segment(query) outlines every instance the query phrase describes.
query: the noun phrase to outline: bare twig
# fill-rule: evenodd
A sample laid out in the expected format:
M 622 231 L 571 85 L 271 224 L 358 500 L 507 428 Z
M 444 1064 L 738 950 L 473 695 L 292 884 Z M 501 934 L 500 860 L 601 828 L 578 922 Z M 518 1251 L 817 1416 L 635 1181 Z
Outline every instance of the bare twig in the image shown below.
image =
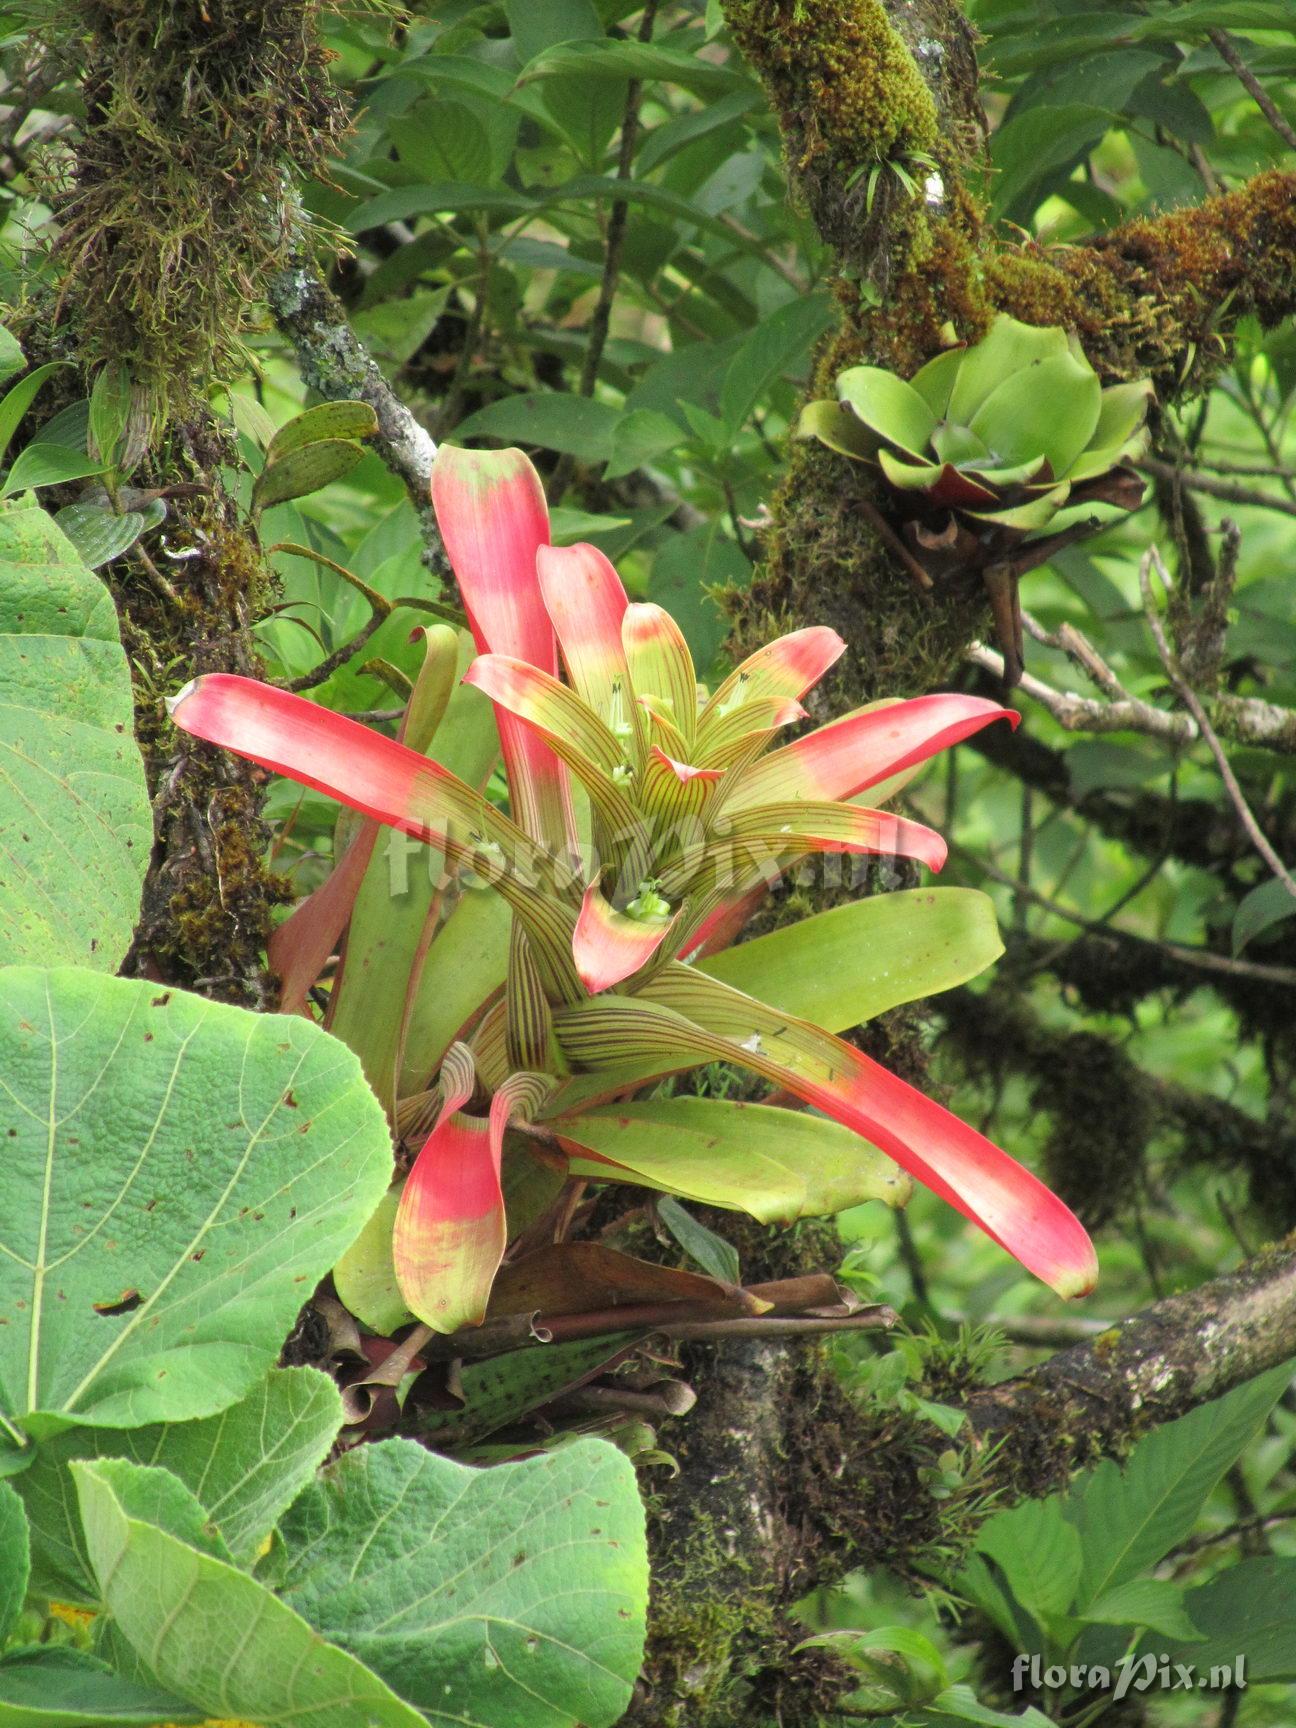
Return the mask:
M 592 396 L 609 330 L 611 312 L 618 282 L 629 208 L 628 200 L 618 198 L 612 204 L 609 214 L 605 245 L 604 266 L 598 298 L 591 316 L 588 341 L 578 391 L 584 397 Z M 621 131 L 616 179 L 623 182 L 630 179 L 638 136 L 642 93 L 641 81 L 631 80 L 628 85 Z M 638 33 L 639 42 L 650 42 L 655 22 L 658 0 L 648 0 L 641 17 Z
M 1290 149 L 1296 150 L 1296 132 L 1277 108 L 1262 84 L 1244 61 L 1235 43 L 1225 30 L 1217 28 L 1208 31 L 1209 40 L 1232 70 L 1276 133 Z
M 630 202 L 620 197 L 612 202 L 605 231 L 603 269 L 598 295 L 590 318 L 587 343 L 577 390 L 579 397 L 592 398 L 609 332 L 611 314 L 617 290 Z M 630 180 L 638 137 L 642 94 L 642 82 L 633 78 L 628 83 L 621 127 L 616 180 L 623 183 Z M 571 477 L 575 459 L 565 453 L 556 465 L 551 482 L 551 494 L 560 497 Z M 648 0 L 641 17 L 637 38 L 643 43 L 651 39 L 659 0 Z
M 324 683 L 337 670 L 361 650 L 385 620 L 386 615 L 375 610 L 359 631 L 347 642 L 333 652 L 308 673 L 288 682 L 281 687 L 296 694 Z
M 1144 457 L 1138 466 L 1155 478 L 1172 481 L 1177 479 L 1180 483 L 1199 493 L 1222 501 L 1268 509 L 1290 516 L 1296 516 L 1296 502 L 1289 498 L 1278 498 L 1253 488 L 1240 485 L 1231 480 L 1218 478 L 1195 469 L 1181 469 L 1152 457 Z
M 1079 929 L 1161 954 L 1189 969 L 1238 978 L 1249 978 L 1279 987 L 1296 988 L 1296 968 L 1274 966 L 1215 953 L 1211 951 L 1143 937 L 1111 924 L 1086 918 L 993 865 L 981 856 L 966 853 L 959 846 L 951 846 L 952 854 L 967 858 L 974 868 L 1040 907 Z
M 1193 458 L 1195 465 L 1199 468 L 1208 470 L 1213 473 L 1239 477 L 1264 478 L 1286 481 L 1293 478 L 1293 472 L 1290 468 L 1272 463 L 1239 462 L 1221 458 L 1212 458 L 1198 451 Z
M 1295 901 L 1296 882 L 1263 832 L 1252 811 L 1200 700 L 1183 673 L 1168 641 L 1164 627 L 1157 613 L 1151 587 L 1150 572 L 1154 567 L 1164 590 L 1169 593 L 1170 579 L 1156 546 L 1151 546 L 1140 562 L 1139 577 L 1146 618 L 1168 678 L 1198 724 L 1201 735 L 1211 752 L 1230 800 L 1253 847 Z
M 1017 687 L 1045 707 L 1065 730 L 1091 733 L 1135 731 L 1176 744 L 1188 744 L 1196 741 L 1199 735 L 1197 726 L 1189 716 L 1166 712 L 1140 699 L 1126 695 L 1110 701 L 1056 690 L 1029 673 L 1023 673 Z M 984 644 L 974 643 L 968 652 L 968 659 L 1002 680 L 1005 671 L 1003 655 Z
M 1127 693 L 1109 702 L 1055 689 L 1030 673 L 1024 673 L 1016 687 L 1046 708 L 1066 731 L 1096 734 L 1131 730 L 1176 745 L 1194 744 L 1202 735 L 1193 714 L 1168 712 Z M 1260 698 L 1223 693 L 1211 700 L 1211 721 L 1216 733 L 1232 742 L 1285 754 L 1296 754 L 1296 711 Z M 973 643 L 966 657 L 1002 682 L 1005 674 L 1004 656 L 984 643 Z

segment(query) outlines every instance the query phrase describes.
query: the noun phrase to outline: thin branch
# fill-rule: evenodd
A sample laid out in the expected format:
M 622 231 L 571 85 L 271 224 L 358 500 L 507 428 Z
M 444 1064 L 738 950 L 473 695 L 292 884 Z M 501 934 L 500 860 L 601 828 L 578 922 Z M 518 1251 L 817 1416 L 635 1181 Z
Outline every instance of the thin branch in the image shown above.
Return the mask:
M 1155 478 L 1172 481 L 1177 479 L 1180 483 L 1199 493 L 1227 502 L 1257 507 L 1296 517 L 1296 500 L 1276 498 L 1261 491 L 1191 469 L 1180 469 L 1152 457 L 1144 457 L 1137 466 Z
M 1296 1517 L 1296 1510 L 1283 1512 L 1253 1515 L 1218 1530 L 1190 1538 L 1170 1551 L 1167 1559 L 1190 1557 L 1205 1550 L 1249 1535 L 1266 1533 L 1281 1526 Z
M 592 396 L 609 330 L 611 312 L 618 282 L 629 209 L 628 199 L 615 199 L 610 209 L 606 237 L 603 274 L 597 301 L 590 320 L 589 336 L 578 391 L 582 397 Z M 636 79 L 628 83 L 621 133 L 616 179 L 623 182 L 630 179 L 638 137 L 643 85 Z M 644 7 L 637 38 L 642 44 L 651 40 L 659 0 L 649 0 Z
M 814 283 L 801 275 L 775 252 L 769 249 L 767 243 L 728 212 L 720 212 L 716 218 L 720 225 L 746 245 L 761 248 L 764 263 L 777 274 L 799 295 L 808 295 L 812 290 Z
M 1195 743 L 1203 736 L 1194 715 L 1168 712 L 1125 692 L 1110 702 L 1058 690 L 1026 672 L 1015 687 L 1039 702 L 1066 731 L 1097 734 L 1132 730 L 1177 746 Z M 1263 699 L 1222 693 L 1210 701 L 1211 722 L 1218 735 L 1233 743 L 1288 754 L 1296 754 L 1296 711 Z M 968 649 L 967 658 L 1003 683 L 1006 666 L 1002 654 L 978 641 Z M 1095 659 L 1100 659 L 1087 641 L 1085 646 Z
M 1178 745 L 1194 743 L 1201 734 L 1190 716 L 1165 712 L 1140 699 L 1128 695 L 1109 701 L 1056 690 L 1029 673 L 1023 673 L 1017 687 L 1045 707 L 1066 731 L 1091 733 L 1135 731 Z M 982 643 L 974 643 L 968 651 L 968 659 L 1002 681 L 1005 670 L 1003 655 Z
M 1253 847 L 1292 898 L 1296 901 L 1296 882 L 1263 832 L 1251 809 L 1199 698 L 1184 675 L 1170 646 L 1163 626 L 1156 610 L 1150 583 L 1150 569 L 1155 568 L 1164 590 L 1169 593 L 1170 579 L 1156 547 L 1151 546 L 1140 562 L 1139 577 L 1146 619 L 1168 677 L 1180 697 L 1191 712 L 1214 759 L 1229 798 Z
M 283 685 L 284 690 L 297 693 L 316 687 L 324 682 L 337 670 L 361 650 L 385 620 L 385 615 L 374 611 L 356 635 L 332 653 L 309 672 Z
M 604 240 L 603 269 L 597 299 L 590 318 L 586 348 L 576 394 L 585 399 L 593 396 L 610 328 L 611 314 L 617 290 L 629 211 L 629 201 L 620 197 L 611 203 Z M 630 181 L 638 138 L 643 89 L 641 81 L 632 78 L 627 85 L 615 179 L 620 182 Z M 572 475 L 575 459 L 565 453 L 555 467 L 550 487 L 553 498 L 561 497 Z M 650 42 L 659 0 L 647 0 L 638 31 L 639 42 Z
M 1279 480 L 1286 482 L 1293 478 L 1293 471 L 1288 467 L 1272 463 L 1240 462 L 1222 458 L 1214 458 L 1197 451 L 1193 459 L 1197 467 L 1208 470 L 1212 473 L 1239 477 L 1262 478 Z
M 1232 70 L 1276 133 L 1290 149 L 1296 150 L 1296 132 L 1277 108 L 1262 84 L 1246 64 L 1232 38 L 1222 28 L 1208 30 L 1209 40 Z
M 1088 919 L 994 866 L 981 856 L 968 853 L 956 845 L 950 847 L 953 855 L 966 858 L 975 869 L 1068 923 L 1091 934 L 1116 939 L 1126 944 L 1152 950 L 1189 969 L 1238 978 L 1248 978 L 1280 987 L 1296 988 L 1296 968 L 1273 966 L 1215 953 L 1211 951 L 1143 937 L 1111 924 Z

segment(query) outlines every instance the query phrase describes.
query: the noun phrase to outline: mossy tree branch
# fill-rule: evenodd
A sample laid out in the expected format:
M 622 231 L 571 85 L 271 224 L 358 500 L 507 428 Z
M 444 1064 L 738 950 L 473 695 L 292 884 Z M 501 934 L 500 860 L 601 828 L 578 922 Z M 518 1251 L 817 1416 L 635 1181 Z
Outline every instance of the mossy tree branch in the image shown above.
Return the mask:
M 1296 1233 L 1219 1278 L 1156 1303 L 1088 1343 L 1061 1352 L 1027 1374 L 975 1392 L 963 1405 L 978 1437 L 1002 1441 L 995 1467 L 1030 1483 L 1030 1491 L 1040 1493 L 1041 1439 L 1060 1485 L 1072 1469 L 1105 1456 L 1122 1456 L 1142 1431 L 1175 1418 L 1296 1355 Z
M 59 290 L 32 299 L 21 331 L 29 356 L 75 360 L 66 377 L 72 398 L 90 387 L 102 362 L 123 363 L 131 385 L 131 410 L 120 464 L 133 480 L 168 496 L 165 538 L 152 534 L 102 571 L 117 606 L 135 677 L 136 727 L 155 799 L 156 835 L 135 944 L 123 970 L 264 1008 L 274 995 L 263 957 L 273 908 L 289 891 L 264 863 L 263 774 L 201 745 L 178 747 L 162 698 L 194 673 L 261 671 L 252 628 L 274 586 L 254 535 L 221 477 L 234 456 L 232 440 L 206 405 L 213 386 L 240 376 L 247 362 L 242 340 L 264 275 L 285 260 L 294 231 L 285 214 L 284 185 L 321 169 L 345 127 L 344 108 L 330 81 L 320 25 L 329 0 L 41 0 L 32 8 L 35 39 L 80 91 L 84 115 L 69 132 L 69 169 L 53 193 Z M 41 410 L 60 405 L 49 391 Z
M 1125 224 L 1087 246 L 1059 248 L 1004 244 L 987 225 L 977 189 L 985 167 L 975 64 L 967 22 L 952 0 L 724 0 L 734 38 L 760 76 L 779 121 L 790 182 L 838 259 L 842 326 L 820 355 L 812 393 L 828 394 L 838 371 L 865 361 L 910 373 L 954 335 L 975 342 L 999 310 L 1032 324 L 1063 324 L 1077 332 L 1095 369 L 1107 381 L 1151 376 L 1164 403 L 1201 390 L 1219 367 L 1238 319 L 1253 313 L 1268 327 L 1296 308 L 1296 173 L 1273 170 L 1199 206 Z M 984 619 L 976 584 L 951 583 L 935 602 L 916 594 L 867 520 L 875 485 L 864 465 L 847 463 L 813 442 L 793 446 L 784 484 L 773 503 L 767 565 L 748 593 L 731 598 L 735 635 L 744 648 L 767 635 L 770 621 L 834 623 L 853 646 L 842 675 L 849 699 L 929 689 L 949 677 Z M 936 161 L 938 172 L 917 197 L 887 168 L 917 149 Z M 876 195 L 868 211 L 866 189 L 872 175 Z

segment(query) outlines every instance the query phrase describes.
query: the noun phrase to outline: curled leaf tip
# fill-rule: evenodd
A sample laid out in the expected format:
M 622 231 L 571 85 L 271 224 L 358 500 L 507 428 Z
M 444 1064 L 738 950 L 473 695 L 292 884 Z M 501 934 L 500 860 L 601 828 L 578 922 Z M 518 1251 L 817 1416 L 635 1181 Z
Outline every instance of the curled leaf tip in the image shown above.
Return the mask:
M 201 681 L 198 677 L 190 680 L 174 695 L 166 696 L 164 700 L 168 714 L 174 722 L 178 719 L 177 711 L 187 698 L 195 693 Z

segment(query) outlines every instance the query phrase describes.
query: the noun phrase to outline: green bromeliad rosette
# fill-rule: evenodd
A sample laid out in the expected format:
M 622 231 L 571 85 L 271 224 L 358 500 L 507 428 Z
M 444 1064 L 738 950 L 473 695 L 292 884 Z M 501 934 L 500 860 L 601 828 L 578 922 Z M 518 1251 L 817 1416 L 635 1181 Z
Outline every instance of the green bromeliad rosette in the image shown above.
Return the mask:
M 903 1193 L 897 1165 L 946 1199 L 1064 1296 L 1086 1292 L 1097 1273 L 1090 1240 L 1064 1204 L 1004 1151 L 836 1035 L 887 1005 L 920 993 L 921 952 L 941 953 L 941 989 L 980 970 L 1000 949 L 987 899 L 958 889 L 890 897 L 828 912 L 724 954 L 775 877 L 811 853 L 899 854 L 939 870 L 946 846 L 933 830 L 857 800 L 888 798 L 921 763 L 994 720 L 1017 717 L 993 702 L 956 694 L 869 705 L 780 746 L 782 730 L 807 718 L 800 701 L 845 649 L 832 629 L 803 628 L 759 650 L 705 695 L 678 626 L 658 605 L 631 604 L 613 567 L 593 546 L 552 547 L 540 479 L 520 451 L 472 452 L 443 447 L 433 470 L 432 499 L 478 650 L 462 681 L 474 703 L 492 706 L 509 787 L 509 815 L 437 759 L 435 724 L 425 753 L 267 684 L 222 674 L 197 679 L 171 705 L 179 727 L 287 775 L 433 847 L 463 889 L 442 927 L 433 903 L 418 961 L 447 1009 L 424 1074 L 404 1062 L 392 1119 L 421 1126 L 409 1175 L 374 1232 L 390 1236 L 398 1298 L 427 1325 L 445 1333 L 484 1319 L 504 1254 L 523 1232 L 507 1201 L 526 1171 L 632 1183 L 784 1220 Z M 771 1103 L 654 1095 L 660 1080 L 719 1060 L 745 1069 L 771 1086 Z M 418 990 L 376 938 L 363 953 L 346 952 L 343 975 L 386 977 L 401 1048 Z M 360 1053 L 382 1010 L 380 991 L 350 1035 Z M 499 898 L 502 928 L 480 918 L 484 885 Z M 874 926 L 849 938 L 832 920 L 860 914 Z M 335 874 L 345 899 L 347 858 Z
M 798 435 L 816 438 L 838 453 L 879 468 L 903 544 L 918 569 L 935 579 L 969 567 L 984 572 L 996 600 L 996 577 L 1009 604 L 997 604 L 996 617 L 1010 672 L 1020 673 L 1020 620 L 1015 601 L 1016 579 L 1067 543 L 1118 518 L 1141 503 L 1144 483 L 1132 465 L 1147 447 L 1146 416 L 1153 392 L 1147 379 L 1103 387 L 1075 337 L 1059 327 L 1031 327 L 1001 314 L 981 343 L 946 349 L 907 381 L 882 368 L 857 365 L 838 374 L 835 399 L 810 402 L 803 411 Z

